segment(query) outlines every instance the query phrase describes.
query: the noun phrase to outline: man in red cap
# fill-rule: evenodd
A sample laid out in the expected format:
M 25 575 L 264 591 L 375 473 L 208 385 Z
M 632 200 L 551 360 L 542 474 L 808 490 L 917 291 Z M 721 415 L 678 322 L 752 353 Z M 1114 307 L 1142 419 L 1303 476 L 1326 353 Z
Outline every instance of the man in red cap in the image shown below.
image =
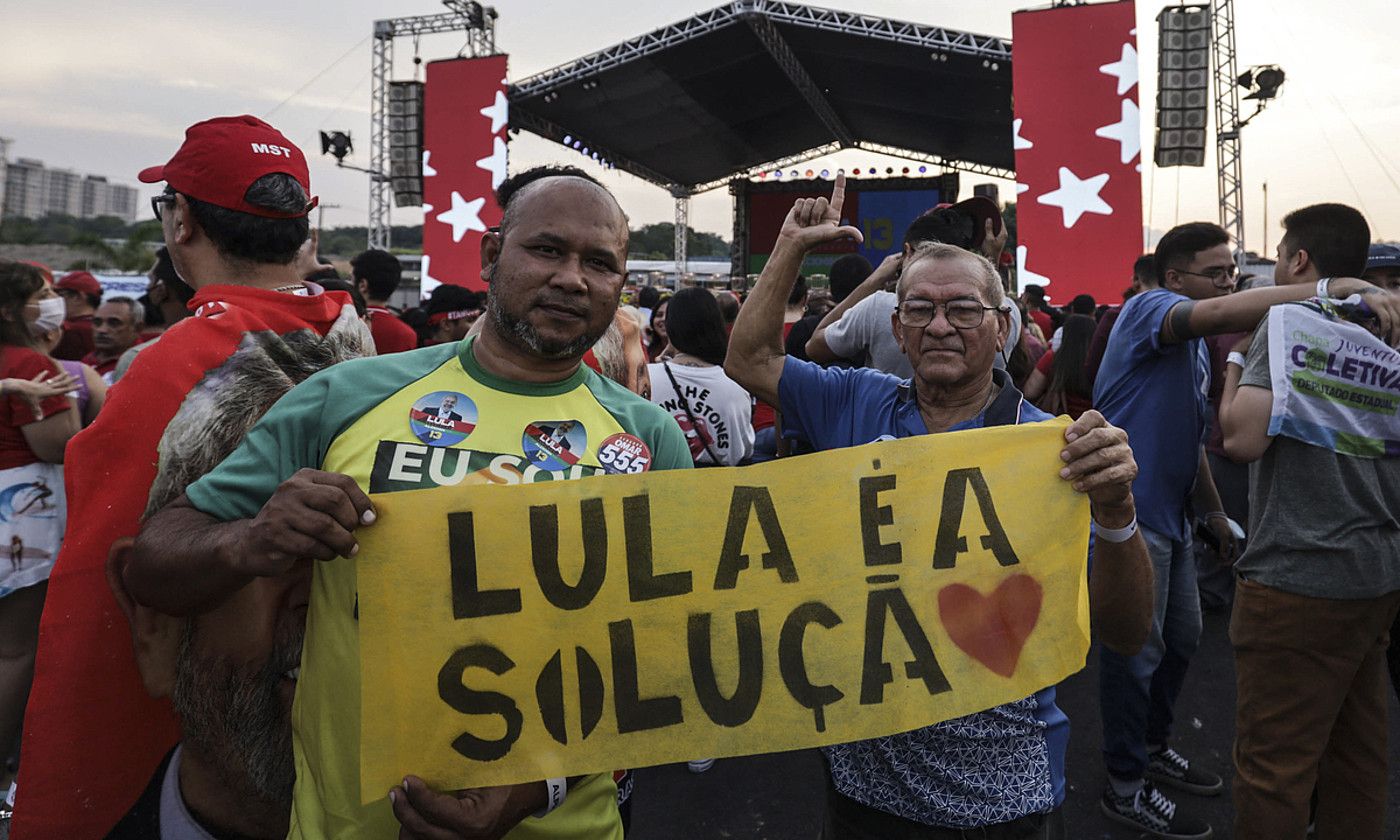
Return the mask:
M 55 285 L 55 289 L 65 302 L 65 319 L 63 323 L 63 335 L 52 354 L 55 358 L 70 360 L 80 360 L 94 349 L 93 319 L 96 308 L 100 305 L 103 294 L 102 287 L 93 275 L 85 271 L 74 271 L 63 276 Z
M 328 363 L 364 354 L 372 342 L 344 293 L 318 294 L 300 280 L 293 259 L 308 235 L 308 211 L 315 206 L 304 154 L 273 127 L 251 116 L 215 118 L 189 127 L 182 147 L 167 164 L 140 172 L 142 182 L 167 184 L 152 203 L 175 269 L 197 292 L 188 306 L 195 314 L 174 326 L 135 360 L 94 424 L 69 443 L 66 480 L 71 523 L 52 576 L 26 721 L 12 837 L 18 840 L 104 837 L 138 800 L 154 805 L 159 820 L 168 813 L 190 817 L 196 825 L 168 825 L 173 835 L 267 836 L 279 815 L 283 832 L 288 804 L 247 793 L 248 768 L 232 766 L 216 738 L 183 734 L 159 686 L 142 683 L 124 616 L 107 581 L 105 566 L 138 531 L 141 519 L 199 475 L 156 468 L 199 447 L 197 462 L 216 463 L 236 445 L 248 427 L 287 388 Z M 237 604 L 250 611 L 240 634 L 214 633 L 201 615 L 186 620 L 179 662 L 268 663 L 276 655 L 273 634 L 254 632 L 256 627 L 297 625 L 296 604 L 261 589 L 242 594 Z M 142 794 L 147 782 L 175 764 L 177 783 L 158 788 L 154 802 Z

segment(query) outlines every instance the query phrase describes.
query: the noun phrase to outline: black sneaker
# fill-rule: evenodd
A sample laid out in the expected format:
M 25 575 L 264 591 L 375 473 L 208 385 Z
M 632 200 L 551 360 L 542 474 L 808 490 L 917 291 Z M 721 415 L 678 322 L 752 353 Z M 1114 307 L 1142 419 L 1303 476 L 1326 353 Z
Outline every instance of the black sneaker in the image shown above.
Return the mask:
M 1162 785 L 1199 795 L 1211 796 L 1219 794 L 1223 789 L 1223 781 L 1219 775 L 1194 767 L 1189 761 L 1174 750 L 1168 747 L 1151 754 L 1145 773 L 1145 777 Z
M 1207 840 L 1212 837 L 1212 829 L 1207 823 L 1178 814 L 1176 804 L 1161 793 L 1149 782 L 1145 781 L 1135 794 L 1125 797 L 1117 796 L 1111 785 L 1107 785 L 1101 801 L 1101 810 L 1109 819 L 1148 833 L 1159 840 Z

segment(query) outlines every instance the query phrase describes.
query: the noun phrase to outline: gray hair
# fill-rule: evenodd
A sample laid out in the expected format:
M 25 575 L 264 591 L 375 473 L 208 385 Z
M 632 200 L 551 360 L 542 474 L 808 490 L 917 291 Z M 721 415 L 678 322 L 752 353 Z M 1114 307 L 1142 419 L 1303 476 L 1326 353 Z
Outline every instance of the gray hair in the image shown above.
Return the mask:
M 602 375 L 626 387 L 629 370 L 625 354 L 624 338 L 622 330 L 615 317 L 607 330 L 592 347 L 593 352 L 601 370 Z
M 104 304 L 116 303 L 125 304 L 128 306 L 134 326 L 140 327 L 145 324 L 145 308 L 140 302 L 128 296 L 117 296 L 104 299 Z
M 1002 309 L 1006 297 L 999 276 L 990 261 L 981 255 L 955 246 L 936 242 L 923 242 L 914 247 L 912 253 L 904 260 L 896 290 L 897 298 L 902 302 L 907 290 L 908 278 L 914 265 L 922 260 L 941 260 L 956 259 L 969 260 L 975 267 L 979 283 L 983 287 L 984 303 Z

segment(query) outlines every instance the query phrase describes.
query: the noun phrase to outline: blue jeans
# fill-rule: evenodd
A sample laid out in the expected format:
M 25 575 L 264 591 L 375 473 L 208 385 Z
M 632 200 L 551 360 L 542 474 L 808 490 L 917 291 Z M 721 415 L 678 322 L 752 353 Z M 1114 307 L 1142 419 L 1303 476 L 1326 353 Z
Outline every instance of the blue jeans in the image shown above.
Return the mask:
M 1190 544 L 1141 527 L 1154 571 L 1154 614 L 1151 634 L 1139 653 L 1128 658 L 1100 646 L 1100 696 L 1103 731 L 1103 750 L 1108 771 L 1114 777 L 1125 780 L 1142 779 L 1148 762 L 1147 747 L 1167 744 L 1175 705 L 1191 658 L 1198 645 L 1202 624 L 1195 560 Z

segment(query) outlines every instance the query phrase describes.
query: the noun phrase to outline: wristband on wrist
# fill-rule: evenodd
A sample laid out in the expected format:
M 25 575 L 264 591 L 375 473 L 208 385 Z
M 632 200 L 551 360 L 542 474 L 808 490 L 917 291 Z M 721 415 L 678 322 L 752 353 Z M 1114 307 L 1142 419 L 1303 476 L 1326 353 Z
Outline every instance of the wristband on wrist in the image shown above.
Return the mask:
M 1108 528 L 1095 521 L 1095 538 L 1111 543 L 1122 543 L 1131 539 L 1138 530 L 1138 522 L 1135 514 L 1130 523 L 1122 528 Z
M 1209 520 L 1213 518 L 1225 519 L 1228 523 L 1230 517 L 1223 511 L 1215 511 L 1205 514 L 1205 519 Z
M 1317 283 L 1315 293 L 1317 297 L 1325 299 L 1330 297 L 1329 292 L 1329 288 L 1331 277 L 1321 277 Z
M 1242 368 L 1244 368 L 1246 364 L 1246 358 L 1244 354 L 1237 351 L 1230 351 L 1227 356 L 1227 365 L 1234 364 Z
M 536 818 L 542 818 L 554 810 L 562 804 L 567 793 L 567 778 L 552 778 L 545 780 L 548 798 L 547 804 L 541 809 L 532 815 Z

